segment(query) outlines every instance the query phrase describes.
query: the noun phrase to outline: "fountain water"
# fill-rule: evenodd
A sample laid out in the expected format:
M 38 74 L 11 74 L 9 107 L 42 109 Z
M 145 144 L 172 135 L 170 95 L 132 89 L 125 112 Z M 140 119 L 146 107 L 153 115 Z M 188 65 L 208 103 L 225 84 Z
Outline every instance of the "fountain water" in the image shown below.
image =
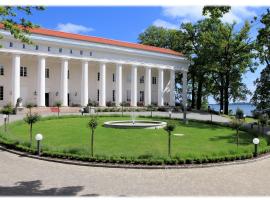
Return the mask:
M 131 116 L 132 124 L 135 125 L 135 121 L 136 117 L 134 111 L 132 111 Z

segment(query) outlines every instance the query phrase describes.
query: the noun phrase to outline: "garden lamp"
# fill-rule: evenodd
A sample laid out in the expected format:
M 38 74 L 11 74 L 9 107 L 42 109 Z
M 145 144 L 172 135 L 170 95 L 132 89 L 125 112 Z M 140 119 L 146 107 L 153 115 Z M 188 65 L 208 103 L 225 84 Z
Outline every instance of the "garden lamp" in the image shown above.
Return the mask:
M 7 130 L 7 115 L 5 113 L 3 116 L 4 121 L 5 133 Z
M 37 146 L 38 154 L 40 157 L 41 149 L 41 140 L 43 139 L 43 135 L 41 133 L 37 133 L 39 134 L 36 134 L 35 138 L 37 142 Z
M 254 138 L 253 141 L 254 147 L 255 145 L 254 157 L 257 157 L 258 153 L 258 145 L 260 141 L 259 138 Z

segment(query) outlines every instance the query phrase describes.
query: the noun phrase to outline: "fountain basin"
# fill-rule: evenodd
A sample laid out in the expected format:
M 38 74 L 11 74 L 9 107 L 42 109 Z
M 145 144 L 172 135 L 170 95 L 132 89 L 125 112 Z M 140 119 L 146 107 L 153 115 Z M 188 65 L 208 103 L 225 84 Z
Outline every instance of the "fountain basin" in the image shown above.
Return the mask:
M 124 129 L 131 128 L 151 129 L 157 129 L 165 127 L 168 124 L 165 122 L 159 121 L 141 120 L 134 120 L 136 121 L 130 120 L 123 120 L 121 121 L 110 121 L 104 122 L 104 126 L 106 127 L 115 128 L 120 128 Z

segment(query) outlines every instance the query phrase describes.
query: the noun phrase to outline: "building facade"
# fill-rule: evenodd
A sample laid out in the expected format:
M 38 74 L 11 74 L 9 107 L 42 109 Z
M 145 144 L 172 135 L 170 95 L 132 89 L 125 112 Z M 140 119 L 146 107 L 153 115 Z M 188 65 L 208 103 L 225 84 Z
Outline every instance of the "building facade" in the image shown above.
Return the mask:
M 123 102 L 129 102 L 131 106 L 155 104 L 159 106 L 168 105 L 175 106 L 175 73 L 183 73 L 183 104 L 186 105 L 187 77 L 188 67 L 189 63 L 183 55 L 177 52 L 171 50 L 143 45 L 112 40 L 101 38 L 68 33 L 38 28 L 32 30 L 30 37 L 33 42 L 32 45 L 22 43 L 12 37 L 8 31 L 0 30 L 0 34 L 4 36 L 0 41 L 2 48 L 0 48 L 0 107 L 8 103 L 12 103 L 15 107 L 18 98 L 22 97 L 22 106 L 30 102 L 35 104 L 39 107 L 49 106 L 53 106 L 56 101 L 61 101 L 63 106 L 86 106 L 89 100 L 98 102 L 99 106 L 105 106 L 109 103 L 114 103 L 118 106 Z

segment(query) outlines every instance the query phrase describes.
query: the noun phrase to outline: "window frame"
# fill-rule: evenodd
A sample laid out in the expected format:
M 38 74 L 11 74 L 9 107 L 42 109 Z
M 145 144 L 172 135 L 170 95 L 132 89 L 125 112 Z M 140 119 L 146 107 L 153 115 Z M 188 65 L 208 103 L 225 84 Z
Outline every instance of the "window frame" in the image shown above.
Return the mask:
M 0 88 L 0 101 L 3 101 L 4 99 L 4 86 L 1 85 Z

